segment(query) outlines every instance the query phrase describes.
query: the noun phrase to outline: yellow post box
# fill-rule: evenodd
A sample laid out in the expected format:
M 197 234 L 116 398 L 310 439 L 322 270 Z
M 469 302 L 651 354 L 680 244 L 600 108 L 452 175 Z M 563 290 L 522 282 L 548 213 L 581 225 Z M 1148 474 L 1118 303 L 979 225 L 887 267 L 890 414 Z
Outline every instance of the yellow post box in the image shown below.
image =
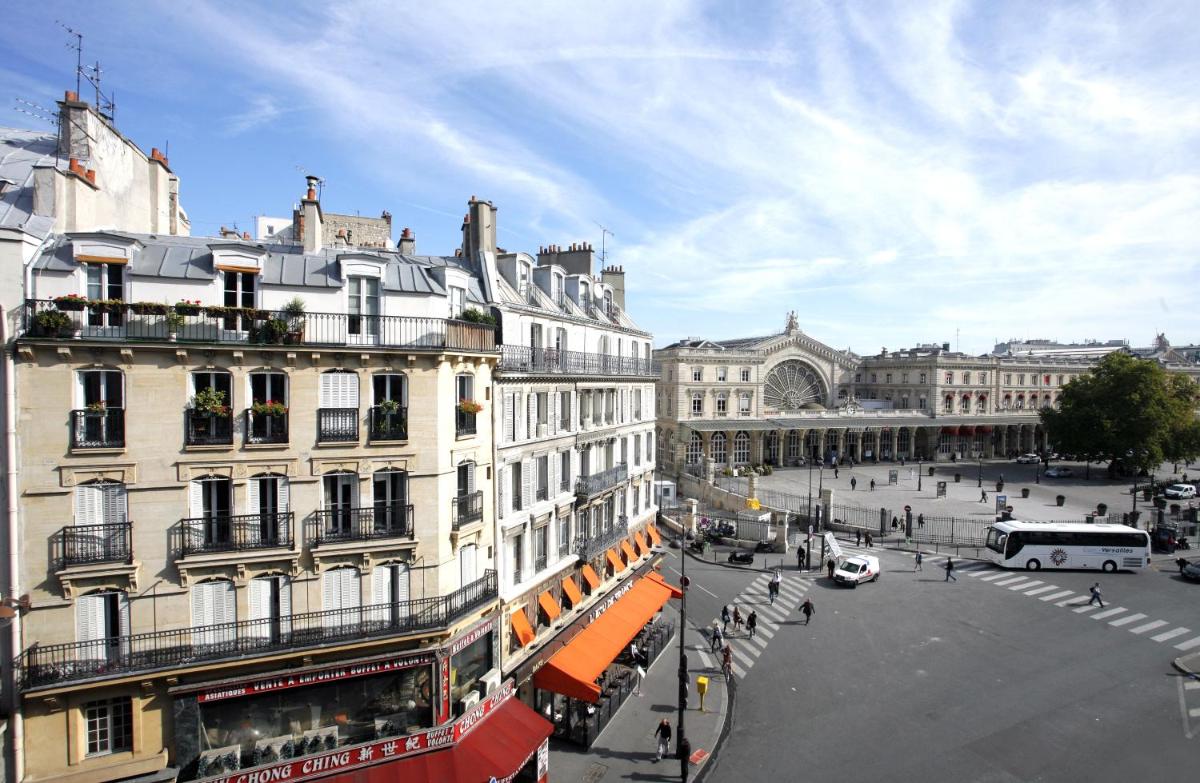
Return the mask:
M 705 711 L 704 705 L 705 695 L 707 691 L 709 681 L 707 676 L 698 676 L 696 682 L 697 691 L 700 697 L 700 711 Z

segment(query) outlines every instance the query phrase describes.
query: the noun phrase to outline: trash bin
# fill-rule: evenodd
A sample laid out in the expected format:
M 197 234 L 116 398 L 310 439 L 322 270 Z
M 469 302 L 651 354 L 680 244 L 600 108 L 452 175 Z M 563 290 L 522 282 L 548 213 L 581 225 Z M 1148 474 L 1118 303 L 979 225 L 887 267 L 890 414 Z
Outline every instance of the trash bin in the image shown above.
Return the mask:
M 954 475 L 954 479 L 955 483 L 960 483 L 961 481 L 961 474 L 959 473 L 955 473 Z
M 1065 495 L 1056 495 L 1056 505 L 1060 507 L 1064 506 L 1065 500 Z
M 1021 493 L 1022 498 L 1028 498 L 1030 492 L 1029 488 L 1022 488 Z

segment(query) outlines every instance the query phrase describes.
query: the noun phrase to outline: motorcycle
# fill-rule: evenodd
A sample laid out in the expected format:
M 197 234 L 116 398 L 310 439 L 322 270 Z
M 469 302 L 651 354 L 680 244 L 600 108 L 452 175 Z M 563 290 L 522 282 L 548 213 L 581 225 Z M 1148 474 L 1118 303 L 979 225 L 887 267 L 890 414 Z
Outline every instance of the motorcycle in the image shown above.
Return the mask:
M 708 542 L 705 537 L 700 536 L 688 543 L 688 549 L 693 552 L 702 555 L 706 552 Z
M 754 558 L 754 551 L 734 550 L 728 555 L 728 562 L 735 564 L 753 564 Z
M 755 547 L 755 552 L 772 553 L 775 551 L 775 543 L 771 541 L 759 541 Z

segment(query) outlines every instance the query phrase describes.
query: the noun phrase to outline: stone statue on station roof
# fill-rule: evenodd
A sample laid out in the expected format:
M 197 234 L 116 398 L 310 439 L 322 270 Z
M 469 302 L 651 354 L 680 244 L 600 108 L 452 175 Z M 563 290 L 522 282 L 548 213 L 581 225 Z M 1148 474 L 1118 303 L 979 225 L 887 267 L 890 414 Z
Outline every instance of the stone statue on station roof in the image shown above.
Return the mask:
M 796 312 L 793 310 L 788 312 L 785 333 L 790 334 L 798 331 L 798 324 Z

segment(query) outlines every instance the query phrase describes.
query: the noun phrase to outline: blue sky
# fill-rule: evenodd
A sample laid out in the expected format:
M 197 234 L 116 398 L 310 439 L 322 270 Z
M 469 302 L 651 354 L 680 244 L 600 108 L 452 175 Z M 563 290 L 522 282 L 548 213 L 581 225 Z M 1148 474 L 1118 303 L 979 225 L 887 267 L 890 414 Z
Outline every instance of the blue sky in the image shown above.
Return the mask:
M 6 8 L 0 41 L 0 124 L 31 127 L 38 121 L 13 110 L 17 97 L 50 106 L 72 82 L 73 55 L 57 19 L 83 31 L 86 57 L 100 60 L 117 101 L 117 126 L 145 149 L 167 145 L 196 234 L 212 234 L 222 224 L 251 228 L 254 214 L 287 215 L 304 188 L 300 168 L 325 177 L 323 205 L 334 212 L 393 213 L 395 227 L 412 226 L 420 253 L 452 253 L 469 196 L 492 199 L 499 208 L 499 242 L 510 251 L 601 239 L 598 223 L 610 228 L 609 261 L 626 267 L 630 314 L 662 344 L 686 336 L 730 337 L 778 332 L 795 309 L 802 329 L 827 344 L 866 353 L 943 340 L 983 353 L 998 339 L 1043 337 L 1064 340 L 1125 338 L 1144 346 L 1161 330 L 1175 343 L 1200 342 L 1200 170 L 1200 8 L 1195 3 L 719 2 L 386 3 L 365 1 L 64 3 L 50 1 Z

